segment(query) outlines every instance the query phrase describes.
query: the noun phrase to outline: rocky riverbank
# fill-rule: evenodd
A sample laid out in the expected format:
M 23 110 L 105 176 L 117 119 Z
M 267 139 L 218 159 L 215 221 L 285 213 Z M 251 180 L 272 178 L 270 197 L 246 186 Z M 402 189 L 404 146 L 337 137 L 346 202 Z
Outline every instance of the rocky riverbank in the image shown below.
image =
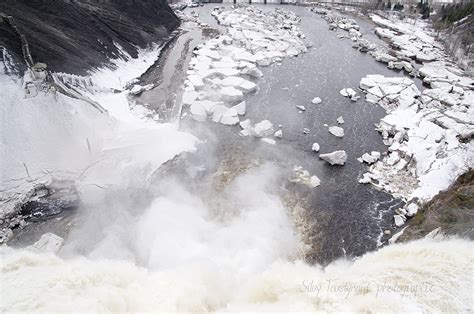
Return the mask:
M 388 48 L 371 43 L 363 38 L 356 21 L 326 8 L 315 7 L 311 10 L 324 17 L 331 29 L 344 31 L 340 38 L 348 37 L 353 41 L 353 47 L 362 52 L 368 52 L 378 61 L 386 63 L 388 67 L 397 71 L 402 70 L 411 76 L 420 78 L 427 88 L 420 91 L 412 79 L 401 77 L 384 77 L 380 75 L 372 75 L 362 78 L 359 88 L 366 93 L 366 101 L 382 106 L 388 113 L 377 126 L 389 150 L 382 155 L 381 159 L 364 157 L 360 160 L 370 165 L 369 172 L 365 173 L 359 182 L 372 184 L 406 200 L 406 206 L 397 210 L 394 220 L 395 225 L 399 227 L 405 223 L 406 219 L 415 215 L 420 207 L 441 191 L 448 188 L 458 177 L 474 167 L 474 145 L 472 141 L 474 133 L 474 80 L 454 63 L 444 49 L 443 45 L 435 39 L 434 32 L 427 23 L 420 21 L 413 23 L 409 20 L 403 21 L 385 18 L 376 14 L 371 14 L 370 18 L 375 25 L 374 30 L 375 34 L 390 44 Z

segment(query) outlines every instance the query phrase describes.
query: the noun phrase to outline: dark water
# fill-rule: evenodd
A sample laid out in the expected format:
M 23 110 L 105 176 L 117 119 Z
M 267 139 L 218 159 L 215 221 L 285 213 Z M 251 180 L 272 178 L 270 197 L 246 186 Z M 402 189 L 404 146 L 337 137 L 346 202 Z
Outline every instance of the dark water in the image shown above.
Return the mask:
M 218 139 L 219 150 L 228 151 L 232 145 L 242 146 L 248 155 L 258 156 L 261 160 L 271 161 L 288 168 L 298 165 L 321 178 L 321 185 L 313 190 L 309 196 L 308 223 L 318 228 L 312 232 L 315 250 L 309 259 L 324 263 L 343 255 L 356 256 L 376 248 L 378 238 L 383 231 L 392 227 L 392 211 L 403 203 L 369 185 L 358 184 L 358 179 L 367 167 L 355 159 L 366 152 L 375 151 L 385 152 L 386 148 L 374 126 L 385 114 L 383 108 L 364 102 L 364 97 L 355 102 L 341 96 L 338 91 L 349 86 L 356 90 L 361 78 L 368 74 L 381 74 L 387 76 L 398 76 L 403 74 L 390 70 L 383 64 L 377 62 L 369 55 L 363 54 L 352 48 L 350 40 L 337 38 L 336 33 L 329 31 L 327 23 L 319 16 L 302 7 L 284 6 L 285 9 L 295 11 L 301 18 L 300 30 L 306 35 L 306 40 L 314 45 L 308 52 L 297 57 L 284 59 L 282 64 L 262 69 L 265 78 L 257 82 L 260 90 L 255 94 L 247 97 L 247 117 L 254 123 L 264 119 L 270 120 L 275 126 L 282 125 L 283 139 L 274 146 L 251 139 L 244 139 L 237 136 L 240 127 L 210 125 Z M 318 154 L 311 151 L 312 142 L 318 142 L 321 147 L 320 154 L 343 149 L 348 153 L 348 160 L 344 167 L 331 166 L 318 158 Z M 345 137 L 338 138 L 330 134 L 325 125 L 337 125 L 336 118 L 343 116 Z M 212 4 L 199 9 L 200 19 L 213 26 L 217 25 L 209 14 Z M 311 100 L 318 95 L 323 101 L 318 105 L 311 104 Z M 305 105 L 306 111 L 300 114 L 295 105 Z M 189 121 L 188 131 L 196 130 L 195 123 Z M 273 6 L 259 6 L 267 10 L 274 10 Z M 311 129 L 308 135 L 302 133 L 303 128 Z

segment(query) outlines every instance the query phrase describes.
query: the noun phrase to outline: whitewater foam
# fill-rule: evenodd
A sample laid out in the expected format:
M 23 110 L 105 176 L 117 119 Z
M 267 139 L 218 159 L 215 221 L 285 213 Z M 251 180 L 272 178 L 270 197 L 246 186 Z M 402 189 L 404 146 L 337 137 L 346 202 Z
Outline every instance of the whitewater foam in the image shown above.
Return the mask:
M 457 239 L 438 240 L 424 239 L 412 243 L 393 245 L 366 255 L 354 262 L 341 261 L 335 262 L 326 267 L 310 266 L 300 261 L 276 260 L 264 269 L 250 276 L 233 275 L 223 271 L 209 260 L 156 271 L 140 267 L 128 262 L 104 259 L 94 260 L 82 257 L 65 260 L 51 254 L 40 254 L 1 248 L 2 295 L 0 310 L 7 311 L 191 311 L 202 312 L 225 311 L 462 311 L 472 309 L 473 270 L 473 242 Z

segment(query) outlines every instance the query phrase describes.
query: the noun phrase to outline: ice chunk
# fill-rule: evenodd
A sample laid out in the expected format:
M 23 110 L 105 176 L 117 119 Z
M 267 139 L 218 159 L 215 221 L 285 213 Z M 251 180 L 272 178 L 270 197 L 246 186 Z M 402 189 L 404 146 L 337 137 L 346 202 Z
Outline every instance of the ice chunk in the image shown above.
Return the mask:
M 221 99 L 225 101 L 229 101 L 230 102 L 235 101 L 239 101 L 243 99 L 243 95 L 242 91 L 230 86 L 226 87 L 225 87 L 220 90 Z
M 312 144 L 312 151 L 317 152 L 320 150 L 320 146 L 319 144 L 315 142 L 315 143 Z
M 256 136 L 259 137 L 264 137 L 272 135 L 274 131 L 273 124 L 268 120 L 263 120 L 255 125 L 254 130 Z
M 311 176 L 310 180 L 310 184 L 313 188 L 319 186 L 320 184 L 320 180 L 317 176 L 313 175 L 314 176 Z
M 228 108 L 222 105 L 215 105 L 213 109 L 213 114 L 212 118 L 213 122 L 217 123 L 221 122 L 221 120 L 225 112 L 227 112 Z
M 237 111 L 238 115 L 245 115 L 246 111 L 246 103 L 247 102 L 243 101 L 238 104 L 232 107 L 233 108 Z
M 328 130 L 329 130 L 330 133 L 337 137 L 343 137 L 344 135 L 344 129 L 340 127 L 336 126 L 330 126 Z
M 234 108 L 231 108 L 224 112 L 220 121 L 220 123 L 228 125 L 235 125 L 239 123 L 238 113 L 237 112 Z
M 393 218 L 394 216 L 394 221 L 396 226 L 399 227 L 403 226 L 405 223 L 406 218 L 402 215 L 394 215 Z
M 330 153 L 324 154 L 320 154 L 319 157 L 332 165 L 344 165 L 347 160 L 347 155 L 345 151 L 343 150 L 338 150 L 340 151 L 335 151 Z
M 40 239 L 31 246 L 32 249 L 39 251 L 43 253 L 56 253 L 60 250 L 63 245 L 64 241 L 64 239 L 52 233 L 46 233 L 41 236 Z
M 190 111 L 194 120 L 201 122 L 205 121 L 207 117 L 207 115 L 206 108 L 200 103 L 196 102 L 192 104 L 190 108 Z
M 275 145 L 276 143 L 276 141 L 270 138 L 261 138 L 261 142 L 262 141 L 268 144 Z
M 357 93 L 356 91 L 355 91 L 351 88 L 345 88 L 341 90 L 340 89 L 340 94 L 345 97 L 351 98 L 351 99 L 356 97 Z

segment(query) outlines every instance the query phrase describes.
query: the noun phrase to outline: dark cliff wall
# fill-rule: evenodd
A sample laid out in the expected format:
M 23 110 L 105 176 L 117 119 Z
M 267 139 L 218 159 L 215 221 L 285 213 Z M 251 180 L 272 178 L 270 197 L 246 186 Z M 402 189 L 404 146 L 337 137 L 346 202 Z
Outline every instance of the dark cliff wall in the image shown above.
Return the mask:
M 84 74 L 92 68 L 98 67 L 110 58 L 116 58 L 119 54 L 119 50 L 114 46 L 114 42 L 118 44 L 134 57 L 137 53 L 136 47 L 146 47 L 149 43 L 158 41 L 166 36 L 179 25 L 179 20 L 165 0 L 0 0 L 0 13 L 12 16 L 27 38 L 32 56 L 35 62 L 43 62 L 47 64 L 49 69 L 77 74 Z M 16 61 L 23 62 L 20 40 L 9 24 L 0 21 L 0 45 L 6 48 Z

